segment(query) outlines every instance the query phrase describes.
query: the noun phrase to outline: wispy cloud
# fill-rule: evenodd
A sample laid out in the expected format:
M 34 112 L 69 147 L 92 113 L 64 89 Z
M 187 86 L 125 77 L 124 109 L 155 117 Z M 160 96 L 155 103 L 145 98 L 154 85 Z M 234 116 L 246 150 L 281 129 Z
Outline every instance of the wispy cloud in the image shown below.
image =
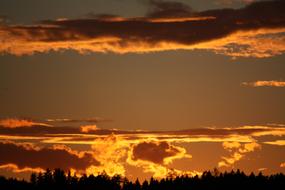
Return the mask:
M 244 82 L 241 84 L 245 86 L 256 87 L 285 87 L 285 81 L 280 81 L 273 80 L 269 81 L 262 81 L 248 82 Z
M 66 123 L 94 123 L 105 122 L 109 122 L 113 120 L 99 117 L 94 117 L 92 118 L 84 118 L 80 119 L 64 118 L 48 119 L 44 119 L 44 121 L 49 122 Z
M 33 126 L 26 128 L 12 128 L 0 127 L 0 134 L 5 136 L 5 138 L 9 136 L 16 136 L 20 139 L 22 135 L 23 139 L 30 137 L 35 138 L 44 136 L 45 142 L 55 143 L 80 144 L 84 143 L 88 144 L 92 144 L 94 139 L 101 136 L 114 135 L 120 136 L 131 141 L 137 139 L 159 139 L 157 140 L 176 143 L 187 142 L 222 142 L 226 141 L 231 142 L 240 142 L 247 143 L 252 142 L 252 138 L 266 136 L 281 136 L 285 135 L 285 128 L 278 126 L 248 126 L 225 128 L 201 128 L 173 131 L 141 131 L 105 129 L 98 128 L 93 125 L 81 127 L 66 127 L 56 126 L 52 127 L 40 126 Z M 45 140 L 50 137 L 50 142 Z M 59 137 L 54 140 L 53 137 Z
M 278 140 L 274 141 L 268 141 L 264 142 L 264 144 L 275 145 L 281 146 L 285 146 L 285 140 Z
M 224 149 L 228 150 L 228 151 L 232 154 L 228 157 L 223 156 L 222 159 L 218 164 L 219 167 L 228 167 L 233 166 L 236 162 L 240 160 L 244 157 L 246 153 L 255 151 L 257 149 L 261 149 L 261 145 L 255 142 L 247 143 L 243 144 L 236 142 L 224 142 L 223 145 Z
M 160 1 L 150 1 L 154 7 L 145 17 L 137 18 L 102 17 L 72 20 L 67 19 L 49 20 L 36 25 L 5 25 L 0 27 L 0 38 L 2 42 L 0 52 L 18 55 L 32 54 L 38 52 L 58 51 L 70 49 L 75 50 L 81 53 L 92 52 L 138 53 L 184 49 L 188 50 L 201 49 L 208 50 L 234 57 L 268 57 L 281 54 L 285 52 L 285 18 L 284 14 L 285 1 L 265 1 L 252 3 L 244 8 L 234 10 L 230 9 L 226 10 L 211 10 L 200 12 L 195 12 L 185 5 L 180 3 L 168 3 Z
M 247 4 L 252 3 L 256 1 L 261 1 L 259 0 L 216 0 L 216 3 L 226 5 L 232 5 L 234 3 L 246 3 Z
M 0 120 L 0 126 L 2 126 L 8 128 L 13 128 L 26 127 L 39 126 L 43 126 L 50 127 L 51 125 L 45 123 L 33 121 L 33 120 L 24 119 L 10 118 L 6 118 L 8 119 L 4 119 Z

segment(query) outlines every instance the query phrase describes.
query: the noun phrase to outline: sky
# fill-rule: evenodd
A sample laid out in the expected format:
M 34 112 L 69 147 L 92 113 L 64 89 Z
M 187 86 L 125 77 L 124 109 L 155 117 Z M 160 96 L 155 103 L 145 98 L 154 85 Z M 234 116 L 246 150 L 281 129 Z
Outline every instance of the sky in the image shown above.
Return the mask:
M 285 171 L 285 37 L 285 0 L 205 0 L 201 1 L 189 0 L 60 0 L 1 0 L 0 6 L 0 175 L 29 179 L 29 174 L 49 168 L 59 168 L 79 174 L 97 174 L 104 171 L 110 175 L 120 174 L 131 179 L 144 179 L 152 176 L 160 178 L 172 173 L 178 174 L 199 175 L 204 171 L 216 168 L 221 171 L 239 169 L 249 172 L 263 172 L 267 174 Z

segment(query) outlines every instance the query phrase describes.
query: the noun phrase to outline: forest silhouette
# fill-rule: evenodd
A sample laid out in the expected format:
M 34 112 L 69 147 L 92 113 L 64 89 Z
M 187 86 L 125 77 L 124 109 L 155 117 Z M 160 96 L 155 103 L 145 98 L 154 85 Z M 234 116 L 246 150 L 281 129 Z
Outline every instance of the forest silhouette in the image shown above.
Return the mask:
M 133 182 L 124 177 L 117 175 L 111 177 L 104 172 L 98 175 L 83 175 L 77 178 L 76 174 L 73 175 L 69 172 L 66 173 L 60 169 L 51 170 L 47 169 L 44 173 L 32 173 L 29 181 L 12 178 L 0 177 L 0 189 L 3 190 L 75 190 L 233 190 L 239 189 L 260 190 L 266 190 L 285 189 L 285 175 L 282 173 L 273 174 L 268 176 L 263 175 L 261 172 L 256 175 L 253 173 L 247 175 L 243 172 L 239 170 L 221 173 L 216 168 L 212 171 L 206 171 L 200 176 L 191 176 L 185 175 L 175 176 L 172 174 L 165 178 L 159 179 L 150 178 L 150 180 L 146 180 L 140 183 L 138 179 Z

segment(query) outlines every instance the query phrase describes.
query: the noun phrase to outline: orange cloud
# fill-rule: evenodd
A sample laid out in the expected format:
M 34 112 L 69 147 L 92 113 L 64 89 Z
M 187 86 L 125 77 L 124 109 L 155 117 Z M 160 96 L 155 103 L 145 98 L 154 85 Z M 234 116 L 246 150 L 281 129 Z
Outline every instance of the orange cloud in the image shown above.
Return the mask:
M 285 140 L 277 140 L 275 141 L 269 141 L 263 143 L 265 144 L 274 145 L 285 146 Z
M 15 173 L 28 172 L 44 172 L 45 170 L 41 168 L 35 168 L 25 167 L 20 169 L 17 165 L 13 164 L 7 164 L 3 165 L 0 165 L 0 169 L 10 170 Z
M 256 149 L 261 149 L 261 145 L 257 144 L 259 143 L 253 142 L 252 143 L 248 143 L 244 144 L 243 148 L 239 148 L 239 152 L 242 153 L 252 152 Z
M 3 126 L 9 128 L 27 127 L 36 126 L 51 126 L 51 125 L 43 123 L 31 121 L 32 120 L 20 119 L 13 118 L 9 118 L 7 119 L 0 120 L 0 126 Z
M 245 153 L 252 152 L 256 150 L 257 149 L 261 149 L 261 145 L 257 144 L 259 143 L 254 142 L 242 144 L 234 142 L 224 142 L 223 145 L 224 149 L 225 149 L 232 153 L 231 156 L 227 157 L 222 157 L 222 162 L 221 160 L 218 164 L 218 167 L 229 167 L 234 165 L 234 163 L 242 159 L 245 155 Z
M 282 164 L 281 162 L 280 167 L 283 168 L 285 167 L 285 162 L 283 163 Z
M 241 84 L 245 86 L 258 87 L 285 87 L 285 82 L 283 81 L 276 81 L 272 80 L 270 81 L 264 81 L 248 82 L 244 82 Z
M 49 119 L 45 119 L 45 121 L 50 122 L 66 123 L 96 123 L 108 121 L 112 121 L 112 120 L 99 117 L 95 117 L 93 118 L 89 118 L 77 119 L 63 118 Z
M 81 126 L 80 129 L 81 132 L 85 133 L 89 133 L 90 131 L 94 131 L 98 130 L 97 126 L 95 125 L 84 125 L 86 126 Z
M 4 25 L 0 27 L 0 39 L 1 41 L 0 52 L 18 55 L 32 54 L 36 52 L 62 51 L 71 49 L 80 53 L 97 52 L 134 53 L 140 53 L 182 49 L 189 50 L 202 49 L 234 57 L 269 57 L 285 53 L 285 17 L 283 13 L 285 8 L 285 2 L 281 1 L 276 1 L 262 2 L 264 1 L 251 4 L 243 8 L 235 10 L 215 10 L 198 12 L 194 12 L 188 7 L 180 3 L 171 3 L 166 6 L 156 2 L 152 4 L 155 6 L 155 11 L 142 18 L 118 18 L 112 17 L 107 19 L 99 17 L 90 19 L 73 19 L 75 20 L 64 19 L 45 21 L 37 25 Z
M 255 137 L 266 136 L 284 136 L 285 134 L 285 128 L 283 127 L 278 127 L 280 126 L 275 127 L 263 126 L 253 126 L 251 127 L 257 131 L 252 132 L 252 134 L 251 135 Z
M 100 162 L 100 166 L 92 166 L 87 169 L 87 173 L 99 173 L 103 171 L 105 171 L 108 175 L 112 176 L 118 174 L 124 176 L 125 176 L 125 168 L 124 163 L 125 163 L 124 159 L 126 158 L 127 152 L 130 145 L 129 143 L 117 136 L 112 134 L 108 136 L 100 138 L 97 138 L 92 145 L 93 156 Z
M 222 144 L 224 149 L 230 149 L 228 150 L 236 149 L 242 146 L 241 145 L 239 142 L 225 142 Z

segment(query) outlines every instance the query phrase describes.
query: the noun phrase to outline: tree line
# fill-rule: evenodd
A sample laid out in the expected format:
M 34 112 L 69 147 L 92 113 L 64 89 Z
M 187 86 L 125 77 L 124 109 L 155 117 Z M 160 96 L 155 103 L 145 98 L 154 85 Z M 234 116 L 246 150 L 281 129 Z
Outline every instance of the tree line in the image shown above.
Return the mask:
M 51 170 L 47 169 L 44 173 L 32 173 L 30 177 L 30 181 L 23 180 L 19 180 L 15 178 L 8 178 L 1 176 L 0 179 L 0 190 L 77 190 L 238 190 L 276 190 L 285 190 L 285 175 L 281 173 L 274 174 L 267 176 L 260 173 L 256 175 L 253 173 L 247 175 L 243 172 L 239 170 L 228 172 L 224 172 L 222 173 L 217 170 L 203 172 L 202 176 L 194 176 L 182 175 L 178 176 L 170 175 L 168 177 L 160 179 L 150 178 L 150 180 L 145 180 L 141 183 L 139 180 L 131 181 L 124 177 L 117 175 L 111 177 L 104 172 L 98 175 L 83 175 L 79 177 L 75 174 L 72 176 L 70 172 L 66 173 L 60 169 Z

